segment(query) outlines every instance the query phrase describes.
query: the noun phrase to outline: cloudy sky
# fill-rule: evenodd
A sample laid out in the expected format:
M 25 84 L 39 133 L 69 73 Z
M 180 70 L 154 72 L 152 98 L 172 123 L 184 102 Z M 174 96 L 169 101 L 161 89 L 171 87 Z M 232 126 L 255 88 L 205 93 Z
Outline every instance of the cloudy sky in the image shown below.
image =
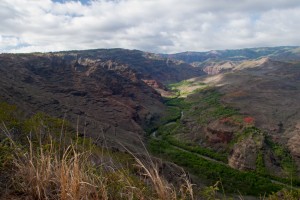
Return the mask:
M 79 0 L 0 0 L 0 52 L 34 52 L 55 51 L 77 49 L 114 48 L 116 47 L 141 50 L 153 52 L 170 53 L 186 51 L 200 51 L 220 49 L 230 49 L 250 47 L 300 45 L 300 0 L 294 0 Z

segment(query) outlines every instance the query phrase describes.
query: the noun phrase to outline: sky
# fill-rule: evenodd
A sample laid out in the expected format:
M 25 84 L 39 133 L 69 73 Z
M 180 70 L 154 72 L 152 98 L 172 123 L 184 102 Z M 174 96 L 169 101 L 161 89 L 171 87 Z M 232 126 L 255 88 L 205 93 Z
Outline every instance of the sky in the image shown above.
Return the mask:
M 0 0 L 0 53 L 11 52 L 40 52 L 105 48 L 116 48 L 137 49 L 157 53 L 171 53 L 189 51 L 203 51 L 225 49 L 235 49 L 255 47 L 280 46 L 300 46 L 300 0 L 294 0 L 79 0 Z

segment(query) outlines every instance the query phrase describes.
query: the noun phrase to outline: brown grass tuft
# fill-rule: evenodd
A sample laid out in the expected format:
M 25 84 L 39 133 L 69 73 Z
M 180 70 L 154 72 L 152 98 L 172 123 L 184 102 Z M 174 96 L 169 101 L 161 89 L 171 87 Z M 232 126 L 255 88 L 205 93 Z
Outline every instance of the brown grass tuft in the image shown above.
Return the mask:
M 28 138 L 28 145 L 19 146 L 11 137 L 8 137 L 15 150 L 13 158 L 14 173 L 12 176 L 13 186 L 12 190 L 16 193 L 28 199 L 42 199 L 80 200 L 89 199 L 97 200 L 116 199 L 159 199 L 164 200 L 187 199 L 194 199 L 192 186 L 187 179 L 181 187 L 177 189 L 165 180 L 159 173 L 158 169 L 151 159 L 150 155 L 145 156 L 149 161 L 145 162 L 132 153 L 128 151 L 134 158 L 135 163 L 131 166 L 123 167 L 125 166 L 111 162 L 102 162 L 101 164 L 95 165 L 92 158 L 95 158 L 95 153 L 90 147 L 88 151 L 79 143 L 77 138 L 74 145 L 71 141 L 68 146 L 63 147 L 49 136 L 44 144 L 41 140 L 34 141 Z M 137 165 L 143 176 L 138 175 L 135 171 Z M 111 157 L 105 160 L 113 160 Z

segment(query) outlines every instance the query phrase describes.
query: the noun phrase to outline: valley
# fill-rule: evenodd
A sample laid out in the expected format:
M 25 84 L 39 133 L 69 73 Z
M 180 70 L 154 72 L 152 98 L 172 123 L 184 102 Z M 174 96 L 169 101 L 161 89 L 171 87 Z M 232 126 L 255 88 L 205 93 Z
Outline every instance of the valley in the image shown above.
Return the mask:
M 216 134 L 214 144 L 205 145 L 204 141 L 202 143 L 197 141 L 199 137 L 205 135 L 199 131 L 191 136 L 191 129 L 187 123 L 195 122 L 189 118 L 191 113 L 188 111 L 193 107 L 198 106 L 198 102 L 188 102 L 180 97 L 171 99 L 166 101 L 166 105 L 172 105 L 173 109 L 177 106 L 177 118 L 162 125 L 150 135 L 150 140 L 149 144 L 151 152 L 184 167 L 189 172 L 194 175 L 207 184 L 212 185 L 218 181 L 222 182 L 224 189 L 226 193 L 240 193 L 244 195 L 261 195 L 261 192 L 266 193 L 278 190 L 283 187 L 291 187 L 289 177 L 284 178 L 269 174 L 266 169 L 262 155 L 255 155 L 255 159 L 253 168 L 242 168 L 242 171 L 231 169 L 235 167 L 230 162 L 233 144 L 238 144 L 237 140 L 242 141 L 251 134 L 262 134 L 260 130 L 245 122 L 243 132 L 244 136 L 238 136 L 238 139 L 229 140 L 231 136 L 226 138 L 226 134 L 233 134 L 228 131 L 228 126 L 233 125 L 228 122 L 227 118 L 235 115 L 236 120 L 240 117 L 237 111 L 232 109 L 223 107 L 218 104 L 220 94 L 216 93 L 214 90 L 210 91 L 201 90 L 203 91 L 198 90 L 194 93 L 206 93 L 203 99 L 216 107 L 209 107 L 206 109 L 216 109 L 200 115 L 203 121 L 199 122 L 203 125 L 207 124 L 208 120 L 219 119 L 229 124 L 225 127 L 218 127 L 221 135 Z M 287 173 L 293 178 L 293 188 L 297 189 L 300 183 L 295 172 L 297 166 L 292 166 Z M 291 157 L 283 165 L 292 163 Z M 228 147 L 222 149 L 219 145 L 228 145 Z M 218 142 L 218 149 L 213 149 Z M 225 131 L 226 128 L 228 132 Z
M 37 130 L 53 132 L 50 136 L 61 142 L 63 136 L 57 136 L 64 120 L 68 123 L 68 138 L 76 144 L 78 140 L 93 146 L 95 152 L 93 162 L 102 164 L 101 148 L 106 147 L 104 161 L 111 155 L 118 154 L 114 162 L 115 166 L 131 166 L 137 154 L 141 160 L 147 160 L 149 151 L 153 160 L 158 163 L 160 174 L 173 184 L 178 184 L 181 174 L 181 166 L 195 185 L 195 192 L 217 184 L 221 189 L 218 195 L 235 196 L 240 195 L 255 198 L 271 195 L 285 189 L 297 192 L 300 185 L 300 125 L 300 60 L 299 47 L 275 47 L 203 52 L 189 52 L 174 54 L 157 54 L 135 50 L 117 49 L 102 49 L 45 53 L 17 54 L 0 54 L 0 100 L 3 104 L 0 119 L 12 132 L 12 138 L 26 146 L 24 142 L 31 133 Z M 1 128 L 0 150 L 8 148 L 6 138 L 7 133 L 5 126 Z M 139 170 L 134 167 L 129 167 L 131 179 L 142 179 Z M 152 186 L 144 186 L 143 181 L 135 183 L 150 190 Z M 118 159 L 123 156 L 128 159 L 118 165 Z M 11 106 L 19 108 L 8 116 L 9 110 L 14 110 Z M 36 128 L 39 122 L 34 120 L 41 120 L 41 124 Z M 37 142 L 38 137 L 32 141 Z M 196 194 L 201 197 L 201 192 Z

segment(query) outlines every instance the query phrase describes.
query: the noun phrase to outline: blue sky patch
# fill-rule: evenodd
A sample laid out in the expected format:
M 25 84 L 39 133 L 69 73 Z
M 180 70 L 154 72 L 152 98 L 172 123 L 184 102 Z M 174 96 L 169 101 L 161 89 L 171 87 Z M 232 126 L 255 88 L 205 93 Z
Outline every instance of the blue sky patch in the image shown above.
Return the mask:
M 81 2 L 81 3 L 86 5 L 89 4 L 90 0 L 52 0 L 53 2 L 64 3 L 72 1 L 77 2 L 77 1 Z

